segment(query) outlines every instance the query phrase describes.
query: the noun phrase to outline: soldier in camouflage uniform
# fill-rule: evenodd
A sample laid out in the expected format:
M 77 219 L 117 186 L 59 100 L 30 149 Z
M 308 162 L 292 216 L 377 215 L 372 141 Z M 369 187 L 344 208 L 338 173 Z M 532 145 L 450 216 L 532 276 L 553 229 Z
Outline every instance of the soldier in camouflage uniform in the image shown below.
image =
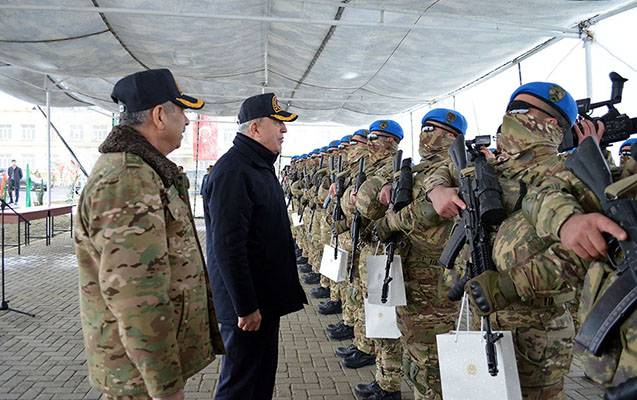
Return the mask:
M 520 87 L 512 94 L 503 123 L 499 143 L 506 156 L 493 162 L 503 193 L 503 201 L 508 217 L 498 228 L 493 238 L 493 261 L 498 271 L 488 271 L 469 281 L 465 287 L 476 314 L 489 316 L 495 330 L 512 330 L 523 397 L 527 399 L 564 399 L 563 383 L 570 366 L 574 328 L 571 315 L 564 305 L 575 297 L 575 291 L 566 279 L 558 279 L 561 270 L 565 276 L 569 271 L 586 269 L 581 261 L 574 260 L 567 251 L 549 241 L 541 239 L 520 209 L 526 190 L 561 169 L 562 162 L 556 152 L 564 131 L 574 124 L 577 114 L 577 106 L 571 96 L 558 85 L 544 82 L 534 82 Z M 457 215 L 460 207 L 467 207 L 457 195 L 456 182 L 457 176 L 454 165 L 438 169 L 425 183 L 428 196 L 439 215 L 448 218 Z
M 203 369 L 223 351 L 202 252 L 197 236 L 184 184 L 176 165 L 164 156 L 180 146 L 183 131 L 188 122 L 183 108 L 202 108 L 203 102 L 180 94 L 169 70 L 148 70 L 125 77 L 116 84 L 112 96 L 125 110 L 120 117 L 120 125 L 114 128 L 99 149 L 102 154 L 98 160 L 80 198 L 75 225 L 76 254 L 78 258 L 81 320 L 91 383 L 109 399 L 184 399 L 183 389 L 187 379 Z
M 381 240 L 385 240 L 394 235 L 400 235 L 398 250 L 401 257 L 406 288 L 407 306 L 397 306 L 397 321 L 402 334 L 401 339 L 404 351 L 403 360 L 403 369 L 407 377 L 411 381 L 416 399 L 442 399 L 435 335 L 452 331 L 459 312 L 457 303 L 448 300 L 447 295 L 449 288 L 446 270 L 438 266 L 438 259 L 451 231 L 452 223 L 439 217 L 427 199 L 423 187 L 425 178 L 442 163 L 448 164 L 449 158 L 447 151 L 458 134 L 465 134 L 467 126 L 465 118 L 457 111 L 439 108 L 432 110 L 423 117 L 419 150 L 422 162 L 413 168 L 414 175 L 413 202 L 396 213 L 389 211 L 386 216 L 376 222 L 376 229 Z M 392 186 L 386 185 L 383 190 L 389 190 Z
M 370 159 L 368 165 L 367 179 L 354 197 L 356 208 L 367 222 L 367 229 L 363 229 L 360 240 L 361 244 L 358 268 L 360 277 L 359 281 L 361 285 L 360 292 L 367 298 L 367 276 L 366 259 L 375 253 L 377 242 L 372 239 L 371 226 L 372 222 L 383 217 L 387 207 L 379 201 L 378 196 L 385 182 L 389 181 L 393 173 L 392 160 L 403 134 L 402 128 L 397 122 L 390 120 L 379 120 L 371 124 L 368 144 L 370 148 Z M 402 347 L 399 339 L 373 339 L 374 344 L 376 368 L 375 379 L 372 383 L 358 385 L 355 389 L 355 393 L 361 398 L 377 400 L 401 399 L 400 384 L 402 380 Z M 360 311 L 357 323 L 364 329 L 364 310 Z M 356 353 L 344 359 L 343 363 L 346 367 L 352 358 L 360 355 Z
M 584 261 L 582 268 L 567 270 L 568 274 L 563 274 L 559 279 L 568 279 L 574 287 L 583 287 L 578 315 L 580 323 L 586 319 L 596 302 L 618 277 L 616 270 L 603 260 L 607 248 L 602 233 L 608 233 L 623 241 L 626 237 L 625 233 L 619 226 L 601 214 L 600 205 L 588 188 L 571 172 L 565 169 L 547 178 L 538 187 L 531 190 L 525 199 L 523 208 L 526 216 L 536 227 L 538 235 L 576 253 L 581 260 L 590 261 L 590 265 Z M 594 381 L 605 386 L 615 386 L 637 375 L 637 312 L 633 311 L 621 325 L 616 334 L 610 338 L 599 357 L 592 355 L 576 344 L 575 351 L 581 361 L 582 368 L 587 376 Z M 621 179 L 612 186 L 622 187 L 626 194 L 621 197 L 637 199 L 637 184 L 628 180 L 636 173 L 630 168 L 633 164 L 622 156 L 619 171 L 615 174 Z M 581 121 L 581 128 L 593 132 L 597 129 L 588 121 Z M 598 136 L 603 135 L 603 129 L 598 129 Z
M 353 255 L 352 246 L 351 226 L 355 208 L 350 199 L 350 195 L 354 188 L 354 183 L 357 177 L 359 160 L 368 156 L 367 137 L 368 131 L 362 128 L 351 135 L 350 144 L 347 150 L 347 164 L 344 168 L 344 172 L 341 174 L 346 187 L 341 202 L 341 206 L 343 219 L 337 223 L 339 234 L 339 247 L 348 252 L 348 268 L 351 268 Z M 356 343 L 365 342 L 364 332 L 354 329 L 356 325 L 356 315 L 362 307 L 362 297 L 358 292 L 358 275 L 355 270 L 352 274 L 352 282 L 348 280 L 344 282 L 344 289 L 341 293 L 342 303 L 342 313 L 343 319 L 336 324 L 328 325 L 328 331 L 331 338 L 354 337 L 354 344 L 344 347 L 339 347 L 336 351 L 336 355 L 340 357 L 348 357 L 357 349 Z M 353 263 L 358 265 L 358 253 Z

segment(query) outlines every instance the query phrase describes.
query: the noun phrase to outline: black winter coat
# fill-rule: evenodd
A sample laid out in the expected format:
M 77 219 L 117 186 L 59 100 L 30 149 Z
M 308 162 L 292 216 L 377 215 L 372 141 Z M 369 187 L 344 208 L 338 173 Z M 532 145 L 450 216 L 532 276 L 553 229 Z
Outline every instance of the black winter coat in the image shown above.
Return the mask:
M 241 133 L 237 135 L 230 150 L 219 159 L 206 182 L 207 205 L 206 228 L 208 265 L 217 317 L 221 323 L 237 324 L 237 316 L 245 316 L 259 309 L 264 319 L 269 316 L 278 317 L 302 309 L 307 299 L 298 279 L 294 247 L 283 192 L 273 166 L 277 156 L 257 142 Z

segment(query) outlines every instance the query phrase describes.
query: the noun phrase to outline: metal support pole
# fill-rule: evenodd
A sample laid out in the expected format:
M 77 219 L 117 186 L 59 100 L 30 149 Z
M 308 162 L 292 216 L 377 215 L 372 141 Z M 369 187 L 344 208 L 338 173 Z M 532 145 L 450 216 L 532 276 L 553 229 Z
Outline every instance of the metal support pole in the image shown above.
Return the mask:
M 51 120 L 50 97 L 50 93 L 47 87 L 46 92 L 46 96 L 47 118 L 47 149 L 48 165 L 47 188 L 47 205 L 51 205 L 52 179 L 51 142 Z
M 518 70 L 519 85 L 521 86 L 523 84 L 522 75 L 521 67 L 521 63 L 518 62 L 517 64 Z
M 584 30 L 582 38 L 585 52 L 586 83 L 586 98 L 592 98 L 593 92 L 592 64 L 592 50 L 591 45 L 593 41 L 593 36 L 591 30 Z
M 413 111 L 411 111 L 410 114 L 410 118 L 411 138 L 411 157 L 413 161 L 415 153 L 414 149 L 415 145 L 414 134 L 414 126 L 413 115 Z

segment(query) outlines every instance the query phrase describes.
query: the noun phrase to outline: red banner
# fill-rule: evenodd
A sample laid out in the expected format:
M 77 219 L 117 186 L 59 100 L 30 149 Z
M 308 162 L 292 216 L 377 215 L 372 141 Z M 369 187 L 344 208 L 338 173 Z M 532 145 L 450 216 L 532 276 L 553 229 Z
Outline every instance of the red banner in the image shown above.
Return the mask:
M 198 119 L 193 128 L 193 158 L 201 160 L 212 161 L 218 160 L 217 143 L 218 128 L 216 122 L 206 115 L 198 115 Z

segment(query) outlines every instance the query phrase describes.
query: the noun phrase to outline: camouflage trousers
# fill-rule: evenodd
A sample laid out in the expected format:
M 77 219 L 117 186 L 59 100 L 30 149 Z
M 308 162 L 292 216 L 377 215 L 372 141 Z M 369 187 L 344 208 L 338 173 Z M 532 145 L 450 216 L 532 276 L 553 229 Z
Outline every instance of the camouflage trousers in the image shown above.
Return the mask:
M 610 338 L 604 349 L 604 353 L 598 357 L 591 354 L 576 344 L 574 352 L 581 362 L 582 368 L 587 377 L 600 384 L 607 386 L 615 386 L 623 382 L 632 377 L 637 376 L 637 310 L 633 312 L 620 327 L 615 337 Z
M 383 390 L 390 392 L 400 391 L 402 376 L 403 347 L 400 339 L 374 339 L 374 343 L 376 351 L 376 364 L 375 379 Z
M 358 272 L 349 291 L 348 296 L 351 301 L 351 306 L 353 310 L 354 320 L 354 336 L 353 344 L 361 351 L 368 354 L 373 354 L 375 351 L 375 345 L 373 340 L 365 336 L 365 323 L 364 300 L 367 295 L 367 272 L 366 261 L 368 256 L 373 255 L 370 246 L 361 246 L 359 253 L 358 259 L 355 264 Z
M 406 283 L 407 306 L 397 308 L 397 319 L 399 328 L 402 334 L 401 339 L 404 350 L 403 359 L 403 368 L 406 376 L 412 384 L 416 399 L 442 400 L 442 395 L 435 335 L 452 331 L 459 312 L 459 303 L 447 300 L 447 287 L 443 281 L 443 269 L 435 266 L 419 266 L 405 264 L 404 271 Z
M 561 400 L 566 399 L 564 391 L 564 378 L 568 373 L 570 369 L 575 331 L 571 314 L 564 305 L 548 306 L 535 306 L 517 304 L 491 315 L 492 326 L 494 330 L 508 330 L 512 332 L 518 370 L 522 392 L 523 400 Z M 480 318 L 473 318 L 474 322 L 479 324 Z
M 151 400 L 151 397 L 147 395 L 124 396 L 116 396 L 105 394 L 104 400 Z

